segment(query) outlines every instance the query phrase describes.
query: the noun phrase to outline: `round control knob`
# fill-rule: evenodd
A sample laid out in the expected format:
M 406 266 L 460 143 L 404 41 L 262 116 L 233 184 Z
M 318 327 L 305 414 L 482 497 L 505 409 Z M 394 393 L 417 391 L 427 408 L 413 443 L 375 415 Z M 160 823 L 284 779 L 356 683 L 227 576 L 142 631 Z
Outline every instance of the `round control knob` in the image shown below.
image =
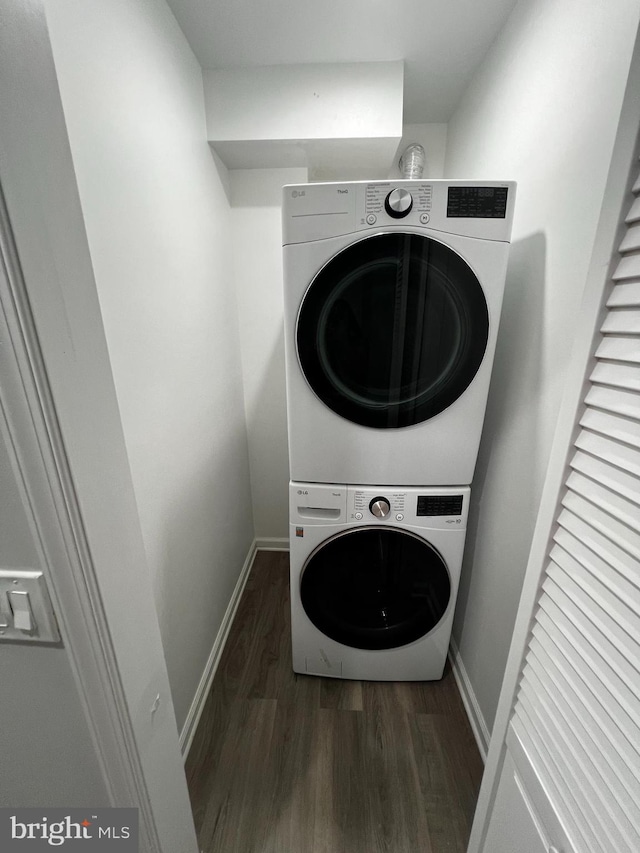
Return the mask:
M 411 194 L 406 190 L 398 187 L 390 192 L 385 201 L 385 208 L 387 213 L 394 218 L 402 218 L 408 215 L 412 208 L 413 204 L 413 200 Z
M 383 497 L 376 497 L 370 502 L 369 507 L 370 512 L 377 518 L 385 518 L 389 513 L 391 508 L 388 500 Z

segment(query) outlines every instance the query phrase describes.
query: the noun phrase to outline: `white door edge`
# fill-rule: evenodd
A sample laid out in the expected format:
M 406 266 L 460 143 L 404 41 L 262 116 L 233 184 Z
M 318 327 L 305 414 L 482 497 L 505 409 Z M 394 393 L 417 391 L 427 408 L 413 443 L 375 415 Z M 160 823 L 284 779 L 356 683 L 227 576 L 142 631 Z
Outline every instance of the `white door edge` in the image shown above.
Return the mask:
M 0 159 L 0 425 L 38 545 L 63 643 L 70 659 L 112 805 L 137 807 L 140 819 L 140 850 L 146 853 L 194 853 L 198 850 L 155 608 L 86 237 L 49 39 L 43 0 L 0 0 L 0 124 L 3 128 Z
M 583 401 L 587 369 L 594 337 L 604 314 L 603 296 L 616 260 L 615 254 L 622 236 L 620 216 L 637 170 L 636 164 L 639 153 L 640 79 L 640 37 L 637 37 L 631 64 L 585 287 L 575 342 L 565 382 L 565 390 L 559 414 L 525 575 L 521 597 L 491 738 L 467 853 L 492 853 L 483 847 L 500 778 L 506 750 L 505 742 L 525 653 L 530 635 L 530 627 L 553 532 L 562 485 L 566 477 L 568 460 L 575 434 L 576 416 Z

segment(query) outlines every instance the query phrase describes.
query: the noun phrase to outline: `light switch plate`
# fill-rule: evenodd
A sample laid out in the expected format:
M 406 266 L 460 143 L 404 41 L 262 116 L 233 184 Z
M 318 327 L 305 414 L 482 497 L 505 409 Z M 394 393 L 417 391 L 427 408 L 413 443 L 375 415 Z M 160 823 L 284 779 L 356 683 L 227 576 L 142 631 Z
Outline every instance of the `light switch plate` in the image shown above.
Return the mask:
M 0 641 L 14 641 L 44 643 L 59 642 L 60 636 L 43 572 L 38 570 L 0 569 Z M 28 631 L 15 627 L 9 593 L 27 594 L 33 620 L 33 630 Z

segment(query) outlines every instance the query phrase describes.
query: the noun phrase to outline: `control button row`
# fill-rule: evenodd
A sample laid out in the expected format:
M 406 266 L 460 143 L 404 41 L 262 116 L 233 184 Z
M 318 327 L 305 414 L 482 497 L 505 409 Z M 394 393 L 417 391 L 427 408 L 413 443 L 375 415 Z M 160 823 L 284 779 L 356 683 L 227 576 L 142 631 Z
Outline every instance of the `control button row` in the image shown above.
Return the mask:
M 363 519 L 363 513 L 361 512 L 356 512 L 354 515 L 354 519 L 359 521 Z M 401 513 L 397 513 L 395 516 L 396 520 L 400 522 L 404 520 L 404 515 Z M 385 516 L 380 516 L 383 517 Z
M 375 225 L 377 221 L 377 217 L 374 213 L 369 213 L 366 218 L 366 223 L 369 225 Z M 420 216 L 420 220 L 421 224 L 427 224 L 430 220 L 430 216 L 426 213 L 422 213 Z

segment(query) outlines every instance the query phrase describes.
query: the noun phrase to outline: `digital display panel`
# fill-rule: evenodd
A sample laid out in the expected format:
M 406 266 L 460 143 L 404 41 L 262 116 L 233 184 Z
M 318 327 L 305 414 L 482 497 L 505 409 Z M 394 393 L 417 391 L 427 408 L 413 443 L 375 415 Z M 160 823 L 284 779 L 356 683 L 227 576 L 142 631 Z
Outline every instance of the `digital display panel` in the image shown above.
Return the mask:
M 463 495 L 457 495 L 453 496 L 418 496 L 416 516 L 440 516 L 459 515 L 462 513 L 463 501 Z
M 456 218 L 506 218 L 506 212 L 508 191 L 508 187 L 474 187 L 450 186 L 448 190 L 447 217 Z

